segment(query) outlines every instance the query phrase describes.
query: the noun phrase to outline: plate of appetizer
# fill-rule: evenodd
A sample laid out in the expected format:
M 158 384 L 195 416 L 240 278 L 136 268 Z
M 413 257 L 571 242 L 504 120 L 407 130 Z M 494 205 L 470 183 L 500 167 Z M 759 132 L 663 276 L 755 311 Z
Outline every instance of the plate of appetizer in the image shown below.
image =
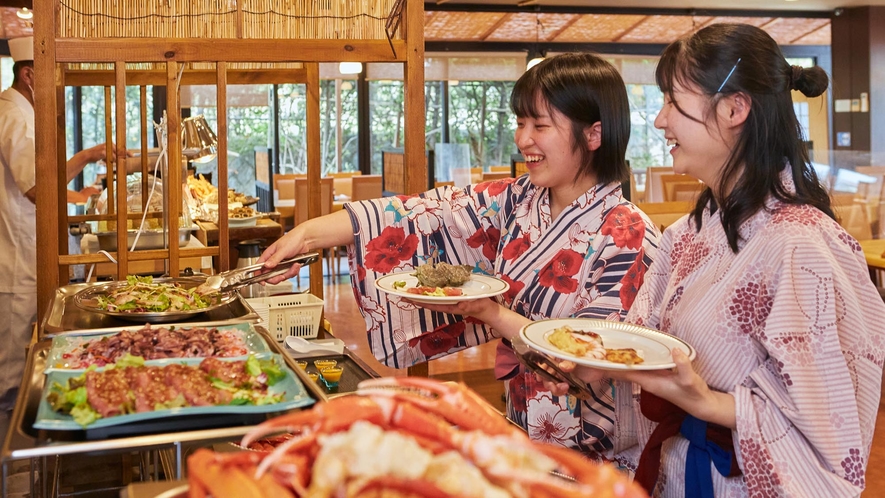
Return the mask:
M 672 348 L 679 348 L 691 359 L 695 359 L 696 351 L 692 346 L 677 337 L 649 328 L 627 323 L 588 318 L 562 318 L 535 321 L 520 329 L 520 336 L 530 348 L 554 357 L 572 361 L 580 365 L 609 370 L 661 370 L 675 367 L 671 353 Z
M 459 302 L 493 297 L 502 294 L 510 288 L 506 281 L 491 276 L 471 273 L 473 267 L 469 265 L 452 265 L 445 263 L 421 265 L 413 271 L 393 273 L 378 278 L 375 282 L 376 287 L 389 294 L 422 303 L 437 304 L 453 304 Z

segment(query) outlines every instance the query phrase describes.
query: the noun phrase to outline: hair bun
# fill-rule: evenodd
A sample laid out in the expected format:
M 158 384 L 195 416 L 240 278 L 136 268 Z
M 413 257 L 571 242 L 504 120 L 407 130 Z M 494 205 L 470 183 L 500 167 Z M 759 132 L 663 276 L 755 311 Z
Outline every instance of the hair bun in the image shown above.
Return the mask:
M 789 83 L 789 90 L 798 90 L 806 96 L 812 98 L 820 95 L 828 88 L 829 79 L 825 71 L 821 68 L 817 66 L 806 68 L 796 65 L 790 66 Z
M 803 75 L 804 69 L 802 66 L 796 65 L 792 65 L 789 85 L 789 90 L 799 90 L 799 82 Z

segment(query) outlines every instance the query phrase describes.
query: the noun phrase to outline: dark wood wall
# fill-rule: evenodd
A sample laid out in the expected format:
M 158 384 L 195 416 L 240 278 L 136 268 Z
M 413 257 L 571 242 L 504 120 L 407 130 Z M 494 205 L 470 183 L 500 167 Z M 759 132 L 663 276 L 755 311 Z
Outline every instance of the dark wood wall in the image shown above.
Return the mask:
M 839 9 L 832 18 L 832 73 L 833 115 L 832 142 L 834 150 L 885 152 L 885 28 L 885 7 L 862 7 Z M 835 102 L 840 99 L 860 99 L 862 91 L 869 94 L 869 112 L 835 112 Z M 837 135 L 841 132 L 851 132 L 851 146 L 838 146 Z

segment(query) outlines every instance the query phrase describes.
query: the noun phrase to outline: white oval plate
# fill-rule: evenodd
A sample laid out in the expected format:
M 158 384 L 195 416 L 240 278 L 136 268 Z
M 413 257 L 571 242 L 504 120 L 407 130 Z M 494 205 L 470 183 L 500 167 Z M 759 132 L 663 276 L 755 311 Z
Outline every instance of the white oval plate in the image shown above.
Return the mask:
M 677 337 L 649 328 L 626 323 L 590 318 L 562 318 L 536 321 L 523 327 L 520 331 L 520 335 L 529 347 L 554 357 L 569 360 L 581 365 L 610 370 L 661 370 L 675 367 L 671 354 L 672 348 L 679 348 L 691 359 L 695 359 L 696 351 L 692 346 Z M 644 360 L 641 364 L 629 365 L 591 358 L 572 355 L 558 348 L 546 339 L 554 330 L 567 325 L 577 331 L 591 331 L 600 335 L 606 349 L 634 348 Z
M 509 284 L 505 281 L 494 277 L 477 274 L 471 274 L 470 280 L 460 287 L 464 293 L 460 296 L 428 296 L 409 293 L 407 289 L 416 287 L 419 285 L 416 277 L 409 271 L 389 274 L 376 279 L 375 284 L 379 289 L 389 294 L 409 299 L 416 302 L 432 304 L 452 304 L 462 301 L 467 301 L 496 296 L 505 292 L 509 289 Z M 394 282 L 403 281 L 406 285 L 402 288 L 394 288 Z

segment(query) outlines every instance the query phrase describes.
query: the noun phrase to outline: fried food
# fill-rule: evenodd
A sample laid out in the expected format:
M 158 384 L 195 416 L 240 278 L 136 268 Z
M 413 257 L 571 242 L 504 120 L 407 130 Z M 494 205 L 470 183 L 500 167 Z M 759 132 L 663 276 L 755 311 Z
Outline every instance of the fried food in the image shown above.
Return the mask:
M 547 338 L 548 342 L 558 349 L 575 356 L 592 358 L 627 365 L 643 364 L 644 360 L 636 350 L 631 348 L 616 349 L 612 348 L 605 348 L 602 337 L 592 331 L 575 331 L 567 325 L 554 330 Z
M 446 287 L 459 287 L 469 280 L 473 267 L 469 265 L 452 265 L 444 262 L 440 262 L 435 264 L 430 263 L 418 266 L 414 274 L 416 277 L 420 286 L 445 288 Z

